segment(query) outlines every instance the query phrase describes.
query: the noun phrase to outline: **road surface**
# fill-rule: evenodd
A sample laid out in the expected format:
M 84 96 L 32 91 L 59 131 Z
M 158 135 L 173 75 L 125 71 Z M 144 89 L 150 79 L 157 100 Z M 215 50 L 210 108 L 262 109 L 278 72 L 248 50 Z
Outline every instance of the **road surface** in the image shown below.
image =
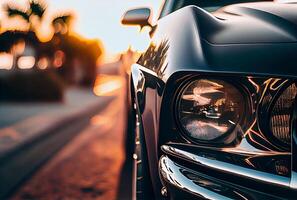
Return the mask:
M 52 158 L 27 181 L 19 188 L 11 198 L 13 200 L 56 200 L 54 199 L 81 200 L 96 199 L 101 200 L 124 199 L 130 199 L 129 180 L 130 176 L 126 165 L 124 165 L 125 160 L 124 143 L 125 119 L 126 115 L 125 98 L 125 82 L 122 76 L 105 76 L 102 80 L 105 82 L 98 84 L 98 88 L 94 87 L 94 92 L 102 96 L 106 95 L 116 97 L 102 110 L 98 111 L 97 115 L 93 116 L 88 125 L 69 143 Z

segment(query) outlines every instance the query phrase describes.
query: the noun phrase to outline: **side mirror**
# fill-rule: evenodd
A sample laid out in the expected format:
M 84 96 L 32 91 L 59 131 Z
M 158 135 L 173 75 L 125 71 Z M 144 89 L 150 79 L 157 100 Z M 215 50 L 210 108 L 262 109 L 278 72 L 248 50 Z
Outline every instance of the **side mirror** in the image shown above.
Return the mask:
M 152 27 L 151 22 L 150 24 L 151 10 L 148 8 L 139 8 L 137 9 L 133 9 L 128 11 L 123 15 L 121 23 L 124 25 L 137 25 L 141 27 L 142 28 L 146 26 Z

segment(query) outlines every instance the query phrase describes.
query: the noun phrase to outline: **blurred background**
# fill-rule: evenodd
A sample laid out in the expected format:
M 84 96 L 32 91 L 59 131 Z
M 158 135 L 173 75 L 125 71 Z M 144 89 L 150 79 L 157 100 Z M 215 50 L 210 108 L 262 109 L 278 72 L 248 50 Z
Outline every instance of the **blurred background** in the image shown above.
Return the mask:
M 111 0 L 107 1 L 99 0 L 0 0 L 0 7 L 0 190 L 0 199 L 130 199 L 129 180 L 131 166 L 127 165 L 124 147 L 127 101 L 127 74 L 131 65 L 149 45 L 149 30 L 136 27 L 125 27 L 120 24 L 121 17 L 126 10 L 137 7 L 150 7 L 156 18 L 162 2 L 158 0 Z
M 124 54 L 127 50 L 136 53 L 145 49 L 148 45 L 148 30 L 143 30 L 140 34 L 137 27 L 124 28 L 120 23 L 121 15 L 128 9 L 132 7 L 143 6 L 151 7 L 153 10 L 157 10 L 160 3 L 156 0 L 152 1 L 126 1 L 114 0 L 108 1 L 88 0 L 86 3 L 78 0 L 53 0 L 49 1 L 13 0 L 2 0 L 0 3 L 1 8 L 0 17 L 0 29 L 1 33 L 0 38 L 0 67 L 1 73 L 21 73 L 29 70 L 38 75 L 45 71 L 51 76 L 51 79 L 55 78 L 56 84 L 63 84 L 63 81 L 71 85 L 91 86 L 95 82 L 96 73 L 99 69 L 102 63 L 112 62 L 118 59 L 120 54 Z M 4 86 L 1 90 L 1 98 L 14 98 L 13 94 L 9 95 L 11 90 Z M 57 91 L 51 98 L 61 96 L 61 91 Z M 26 90 L 22 84 L 22 90 Z M 22 97 L 25 98 L 33 98 L 32 94 L 31 97 Z M 54 77 L 57 73 L 60 76 Z M 8 87 L 12 87 L 8 82 Z M 19 100 L 20 97 L 14 97 Z

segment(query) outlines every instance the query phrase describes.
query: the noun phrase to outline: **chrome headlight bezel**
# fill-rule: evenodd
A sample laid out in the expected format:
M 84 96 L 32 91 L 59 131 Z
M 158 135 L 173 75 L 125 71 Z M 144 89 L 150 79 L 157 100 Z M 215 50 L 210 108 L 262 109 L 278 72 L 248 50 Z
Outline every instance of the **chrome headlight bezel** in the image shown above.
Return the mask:
M 255 171 L 264 172 L 279 176 L 283 178 L 288 178 L 291 176 L 292 162 L 292 152 L 296 146 L 292 138 L 291 150 L 275 145 L 272 141 L 271 132 L 268 126 L 267 122 L 270 116 L 268 115 L 264 116 L 260 114 L 262 110 L 267 111 L 267 107 L 263 108 L 262 102 L 267 102 L 266 106 L 273 104 L 273 100 L 276 96 L 277 91 L 272 89 L 271 86 L 277 86 L 273 83 L 278 82 L 278 89 L 283 89 L 286 82 L 297 82 L 297 78 L 291 77 L 286 77 L 261 74 L 226 73 L 210 72 L 182 71 L 184 72 L 177 72 L 168 78 L 163 90 L 158 90 L 160 95 L 160 123 L 158 131 L 160 135 L 159 140 L 159 145 L 174 145 L 190 149 L 194 154 L 232 164 L 255 170 Z M 182 90 L 193 81 L 199 79 L 216 79 L 225 81 L 234 86 L 241 91 L 245 98 L 246 108 L 246 113 L 240 124 L 242 129 L 231 133 L 226 134 L 222 137 L 212 141 L 199 141 L 189 137 L 181 125 L 178 116 L 178 106 Z M 296 122 L 292 130 L 296 136 Z M 295 122 L 296 120 L 296 108 L 297 98 L 295 104 Z M 272 97 L 265 100 L 266 94 Z M 189 103 L 185 110 L 187 111 L 191 104 Z
M 250 122 L 252 113 L 251 114 L 251 110 L 252 105 L 250 95 L 247 88 L 243 84 L 238 81 L 234 80 L 230 80 L 229 77 L 219 76 L 205 76 L 200 75 L 194 76 L 187 79 L 183 81 L 183 82 L 177 90 L 176 95 L 174 109 L 175 107 L 175 118 L 176 124 L 183 138 L 190 143 L 201 145 L 205 145 L 221 147 L 230 145 L 234 145 L 239 142 L 243 138 L 244 130 Z M 227 84 L 232 86 L 239 92 L 242 97 L 243 101 L 243 113 L 240 117 L 236 125 L 232 129 L 228 129 L 225 133 L 218 137 L 214 139 L 210 140 L 206 140 L 196 139 L 190 136 L 188 131 L 184 127 L 181 121 L 180 114 L 180 106 L 182 98 L 181 98 L 186 89 L 197 80 L 205 80 L 220 81 Z

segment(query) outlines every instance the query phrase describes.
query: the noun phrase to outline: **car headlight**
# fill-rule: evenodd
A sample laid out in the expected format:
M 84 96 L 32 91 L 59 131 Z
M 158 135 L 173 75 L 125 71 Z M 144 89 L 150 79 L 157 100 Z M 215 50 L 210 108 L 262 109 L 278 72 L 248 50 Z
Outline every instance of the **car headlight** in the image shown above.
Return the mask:
M 216 141 L 220 137 L 232 132 L 241 120 L 244 115 L 245 107 L 245 102 L 242 93 L 233 85 L 223 80 L 203 79 L 196 80 L 187 85 L 182 91 L 178 104 L 178 119 L 186 135 L 192 139 L 202 142 Z

